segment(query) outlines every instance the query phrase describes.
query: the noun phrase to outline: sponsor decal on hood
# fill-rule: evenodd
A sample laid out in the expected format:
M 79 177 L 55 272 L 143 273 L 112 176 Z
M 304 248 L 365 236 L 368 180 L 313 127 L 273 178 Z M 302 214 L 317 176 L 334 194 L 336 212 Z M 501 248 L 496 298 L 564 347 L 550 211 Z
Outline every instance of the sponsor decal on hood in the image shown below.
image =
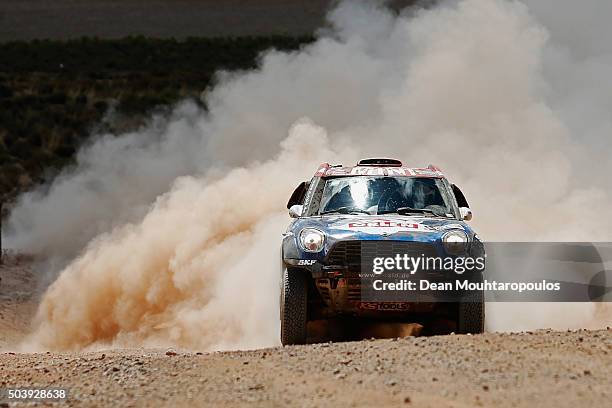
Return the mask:
M 372 216 L 348 215 L 350 216 L 343 215 L 327 218 L 325 229 L 329 229 L 332 234 L 341 232 L 361 233 L 386 236 L 398 233 L 430 233 L 446 231 L 452 229 L 460 229 L 465 231 L 465 227 L 460 223 L 453 219 L 402 216 L 398 215 Z
M 334 229 L 343 230 L 373 234 L 394 234 L 400 232 L 430 232 L 435 230 L 423 224 L 419 221 L 415 220 L 397 219 L 384 217 L 382 218 L 366 218 L 344 219 L 330 225 L 330 228 Z

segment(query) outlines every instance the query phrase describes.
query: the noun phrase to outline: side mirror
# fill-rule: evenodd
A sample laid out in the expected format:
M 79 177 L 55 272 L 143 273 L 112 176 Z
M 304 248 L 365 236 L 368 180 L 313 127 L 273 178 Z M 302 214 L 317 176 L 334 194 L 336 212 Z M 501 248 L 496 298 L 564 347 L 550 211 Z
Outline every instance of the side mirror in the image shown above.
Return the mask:
M 454 184 L 451 185 L 451 186 L 457 202 L 458 207 L 465 207 L 469 208 L 469 205 L 465 197 L 465 196 L 459 188 L 459 187 Z
M 292 218 L 297 218 L 301 217 L 303 209 L 303 206 L 301 205 L 294 205 L 289 208 L 289 216 Z
M 293 206 L 299 204 L 303 204 L 305 194 L 309 187 L 310 182 L 302 182 L 296 187 L 291 196 L 287 204 L 287 210 Z
M 460 207 L 459 210 L 460 210 L 460 214 L 463 220 L 468 221 L 469 221 L 472 219 L 473 215 L 471 210 L 467 207 Z

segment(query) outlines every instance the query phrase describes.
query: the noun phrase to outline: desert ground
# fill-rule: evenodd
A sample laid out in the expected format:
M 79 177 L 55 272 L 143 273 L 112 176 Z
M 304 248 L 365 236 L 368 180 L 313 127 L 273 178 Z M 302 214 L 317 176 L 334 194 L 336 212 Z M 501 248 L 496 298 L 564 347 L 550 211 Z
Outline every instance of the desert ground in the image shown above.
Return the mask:
M 284 347 L 259 350 L 209 353 L 138 349 L 101 351 L 90 353 L 52 353 L 18 354 L 7 352 L 0 354 L 3 386 L 47 386 L 68 388 L 70 393 L 67 404 L 71 406 L 230 406 L 245 405 L 268 406 L 397 406 L 448 407 L 476 406 L 521 407 L 543 406 L 568 407 L 606 407 L 612 397 L 612 330 L 560 332 L 541 330 L 532 333 L 434 336 Z
M 243 405 L 266 406 L 373 406 L 465 407 L 471 406 L 521 407 L 544 406 L 566 407 L 605 406 L 612 400 L 612 329 L 567 331 L 540 330 L 532 332 L 397 338 L 303 345 L 246 351 L 208 352 L 194 350 L 120 349 L 91 352 L 61 352 L 21 353 L 13 351 L 26 333 L 37 304 L 32 270 L 10 257 L 0 269 L 0 347 L 1 387 L 66 387 L 70 397 L 61 405 L 76 406 L 210 406 L 234 406 Z
M 3 262 L 0 266 L 0 350 L 17 343 L 21 340 L 28 329 L 36 310 L 38 295 L 37 287 L 32 270 L 28 266 L 23 258 L 14 254 L 5 254 L 2 258 Z

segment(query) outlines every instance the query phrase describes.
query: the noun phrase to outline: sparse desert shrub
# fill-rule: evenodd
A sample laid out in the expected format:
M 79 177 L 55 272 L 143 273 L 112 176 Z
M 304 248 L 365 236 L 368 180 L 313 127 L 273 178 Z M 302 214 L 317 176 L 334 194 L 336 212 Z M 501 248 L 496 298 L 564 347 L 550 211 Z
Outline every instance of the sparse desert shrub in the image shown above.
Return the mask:
M 280 36 L 225 38 L 189 38 L 183 41 L 172 39 L 151 39 L 138 36 L 115 40 L 84 38 L 65 41 L 38 40 L 29 42 L 20 41 L 0 43 L 0 134 L 2 138 L 0 153 L 0 199 L 11 199 L 25 184 L 18 181 L 31 178 L 35 184 L 71 162 L 78 147 L 94 128 L 100 131 L 125 131 L 126 123 L 135 126 L 142 122 L 153 109 L 172 104 L 183 98 L 191 98 L 204 107 L 200 97 L 201 92 L 208 87 L 216 71 L 253 68 L 256 64 L 258 55 L 264 50 L 271 48 L 286 50 L 297 48 L 313 39 L 309 37 L 286 37 Z M 99 122 L 108 109 L 110 100 L 116 100 L 118 113 L 129 116 L 130 121 L 123 121 L 119 129 L 112 124 Z

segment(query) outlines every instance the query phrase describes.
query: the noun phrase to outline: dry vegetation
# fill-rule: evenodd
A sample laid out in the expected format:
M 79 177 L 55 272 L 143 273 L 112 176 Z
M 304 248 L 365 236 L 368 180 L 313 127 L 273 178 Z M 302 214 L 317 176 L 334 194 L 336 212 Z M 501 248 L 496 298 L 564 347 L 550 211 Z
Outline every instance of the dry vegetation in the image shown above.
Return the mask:
M 129 130 L 137 126 L 155 109 L 162 109 L 183 98 L 192 98 L 200 102 L 201 93 L 212 83 L 216 71 L 248 69 L 256 66 L 258 54 L 269 48 L 289 50 L 311 41 L 312 37 L 292 37 L 270 36 L 264 37 L 221 38 L 192 38 L 181 41 L 170 39 L 148 39 L 141 37 L 132 37 L 119 40 L 103 40 L 87 38 L 67 41 L 48 41 L 14 42 L 0 44 L 0 199 L 9 200 L 19 192 L 52 177 L 63 167 L 71 162 L 78 147 L 92 134 L 109 131 L 115 133 Z M 114 122 L 100 122 L 110 107 L 114 107 L 118 115 Z

